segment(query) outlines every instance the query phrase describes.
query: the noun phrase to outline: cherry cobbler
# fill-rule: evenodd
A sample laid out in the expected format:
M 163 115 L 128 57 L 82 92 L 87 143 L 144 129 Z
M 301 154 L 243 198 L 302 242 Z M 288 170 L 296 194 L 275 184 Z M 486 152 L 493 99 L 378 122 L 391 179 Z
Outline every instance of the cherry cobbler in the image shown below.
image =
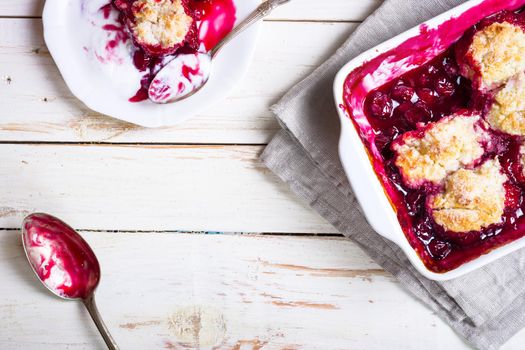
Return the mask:
M 462 34 L 461 38 L 433 58 L 363 94 L 362 113 L 365 123 L 354 107 L 359 93 L 357 77 L 363 81 L 366 74 L 356 69 L 347 79 L 345 86 L 346 109 L 359 130 L 375 169 L 396 212 L 403 231 L 428 268 L 435 272 L 445 272 L 525 235 L 524 201 L 525 181 L 525 13 L 520 10 L 500 12 L 485 18 Z M 373 63 L 376 70 L 382 65 Z
M 107 22 L 102 27 L 108 34 L 109 39 L 106 44 L 104 56 L 111 57 L 116 56 L 112 53 L 118 48 L 124 47 L 135 68 L 140 74 L 136 94 L 129 99 L 130 102 L 140 102 L 148 99 L 148 90 L 156 74 L 179 55 L 209 51 L 232 30 L 236 20 L 236 11 L 234 0 L 107 0 L 111 1 L 99 10 Z M 182 75 L 187 78 L 197 74 L 198 69 L 183 66 Z M 111 60 L 97 54 L 97 59 L 102 63 L 106 63 Z M 119 64 L 124 60 L 118 59 Z M 86 46 L 85 51 L 90 51 Z

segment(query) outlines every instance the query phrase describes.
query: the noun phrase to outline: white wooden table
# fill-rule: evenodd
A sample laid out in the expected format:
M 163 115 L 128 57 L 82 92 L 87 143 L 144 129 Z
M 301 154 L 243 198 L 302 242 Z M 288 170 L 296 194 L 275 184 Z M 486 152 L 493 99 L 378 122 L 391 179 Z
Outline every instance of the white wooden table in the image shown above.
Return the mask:
M 310 349 L 460 349 L 469 348 L 446 324 L 397 286 L 396 281 L 301 202 L 257 160 L 259 155 L 278 127 L 267 108 L 287 90 L 329 56 L 357 25 L 379 4 L 380 0 L 297 0 L 276 12 L 263 26 L 257 53 L 249 74 L 228 99 L 181 126 L 150 131 L 105 117 L 88 110 L 68 92 L 43 42 L 40 16 L 44 0 L 0 0 L 0 349 L 101 349 L 105 347 L 81 304 L 59 301 L 38 285 L 23 255 L 18 228 L 24 215 L 41 210 L 57 215 L 79 229 L 95 250 L 102 264 L 103 278 L 98 293 L 98 303 L 105 320 L 122 349 L 233 349 L 237 350 Z M 524 331 L 508 343 L 503 349 L 523 349 Z

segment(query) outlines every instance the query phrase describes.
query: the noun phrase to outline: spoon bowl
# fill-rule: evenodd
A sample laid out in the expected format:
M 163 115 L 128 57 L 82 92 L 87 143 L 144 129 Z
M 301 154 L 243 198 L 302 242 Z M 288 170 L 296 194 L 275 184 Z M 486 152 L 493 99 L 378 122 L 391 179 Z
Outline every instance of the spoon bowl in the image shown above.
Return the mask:
M 95 303 L 95 291 L 100 281 L 101 272 L 98 260 L 88 244 L 74 229 L 56 217 L 42 213 L 35 213 L 26 217 L 23 221 L 21 231 L 23 247 L 31 267 L 44 286 L 57 296 L 64 299 L 82 301 L 86 307 L 107 345 L 110 350 L 119 349 L 101 318 Z
M 39 213 L 28 215 L 24 220 L 22 226 L 22 240 L 24 249 L 33 271 L 47 288 L 56 295 L 62 298 L 72 300 L 81 300 L 93 294 L 100 281 L 100 268 L 97 258 L 85 240 L 72 228 L 62 221 L 50 215 Z
M 163 103 L 174 102 L 185 99 L 194 94 L 204 86 L 208 80 L 211 72 L 212 57 L 210 53 L 197 53 L 195 54 L 181 54 L 168 63 L 164 68 L 159 71 L 149 86 L 148 93 L 149 98 L 152 102 L 161 104 Z

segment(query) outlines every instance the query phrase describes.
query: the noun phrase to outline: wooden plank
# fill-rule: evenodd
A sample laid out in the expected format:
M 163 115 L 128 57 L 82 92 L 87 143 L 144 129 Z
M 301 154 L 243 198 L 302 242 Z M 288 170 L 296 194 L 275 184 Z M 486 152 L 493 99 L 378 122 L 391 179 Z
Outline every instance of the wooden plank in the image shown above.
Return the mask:
M 41 17 L 45 1 L 46 0 L 2 0 L 0 3 L 0 16 L 19 17 Z
M 60 141 L 163 142 L 190 143 L 266 143 L 279 128 L 268 108 L 293 85 L 304 77 L 327 58 L 353 30 L 356 24 L 344 23 L 294 23 L 266 22 L 263 27 L 254 61 L 246 78 L 228 99 L 219 103 L 206 112 L 181 126 L 154 130 L 140 128 L 92 112 L 70 94 L 43 43 L 41 21 L 37 19 L 0 19 L 0 128 L 0 140 L 31 141 Z
M 326 21 L 361 21 L 374 9 L 381 3 L 381 0 L 330 0 L 330 3 L 316 0 L 295 0 L 275 12 L 270 18 L 280 20 L 303 20 Z M 2 0 L 0 3 L 0 16 L 30 16 L 37 17 L 41 16 L 44 0 Z
M 415 350 L 431 348 L 435 350 L 469 349 L 453 331 L 426 308 L 400 289 L 394 280 L 347 240 L 258 236 L 190 235 L 82 233 L 96 252 L 101 262 L 103 277 L 97 294 L 100 311 L 121 349 L 228 349 L 235 350 L 320 349 L 364 349 L 371 350 L 396 349 Z M 64 301 L 50 295 L 36 280 L 25 260 L 17 231 L 0 232 L 0 274 L 3 278 L 0 288 L 0 348 L 13 350 L 40 349 L 91 349 L 104 347 L 87 314 L 78 303 Z M 505 349 L 522 349 L 523 333 Z
M 327 1 L 305 0 L 293 0 L 288 4 L 275 10 L 273 14 L 268 18 L 271 20 L 286 20 L 319 21 L 362 21 L 374 10 L 382 3 L 382 0 L 333 0 Z
M 76 227 L 86 229 L 219 231 L 224 232 L 279 232 L 330 233 L 335 229 L 298 200 L 281 181 L 259 162 L 258 157 L 264 147 L 256 146 L 179 146 L 53 145 L 2 144 L 0 148 L 0 182 L 2 189 L 0 200 L 0 228 L 18 228 L 23 216 L 30 212 L 43 211 L 62 217 Z

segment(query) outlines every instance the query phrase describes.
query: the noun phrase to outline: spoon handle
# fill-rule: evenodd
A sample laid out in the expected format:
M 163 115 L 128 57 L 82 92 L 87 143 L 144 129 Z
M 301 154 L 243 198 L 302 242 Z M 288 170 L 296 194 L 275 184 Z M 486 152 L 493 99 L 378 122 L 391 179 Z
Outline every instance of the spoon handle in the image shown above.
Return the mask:
M 109 332 L 99 313 L 98 308 L 97 308 L 94 295 L 91 296 L 83 300 L 83 302 L 94 322 L 106 344 L 109 350 L 119 350 L 119 348 Z
M 279 6 L 292 0 L 266 0 L 260 5 L 245 19 L 241 22 L 227 35 L 211 50 L 210 54 L 212 58 L 217 54 L 220 49 L 228 43 L 239 34 L 254 23 L 265 17 L 270 14 L 273 10 Z

